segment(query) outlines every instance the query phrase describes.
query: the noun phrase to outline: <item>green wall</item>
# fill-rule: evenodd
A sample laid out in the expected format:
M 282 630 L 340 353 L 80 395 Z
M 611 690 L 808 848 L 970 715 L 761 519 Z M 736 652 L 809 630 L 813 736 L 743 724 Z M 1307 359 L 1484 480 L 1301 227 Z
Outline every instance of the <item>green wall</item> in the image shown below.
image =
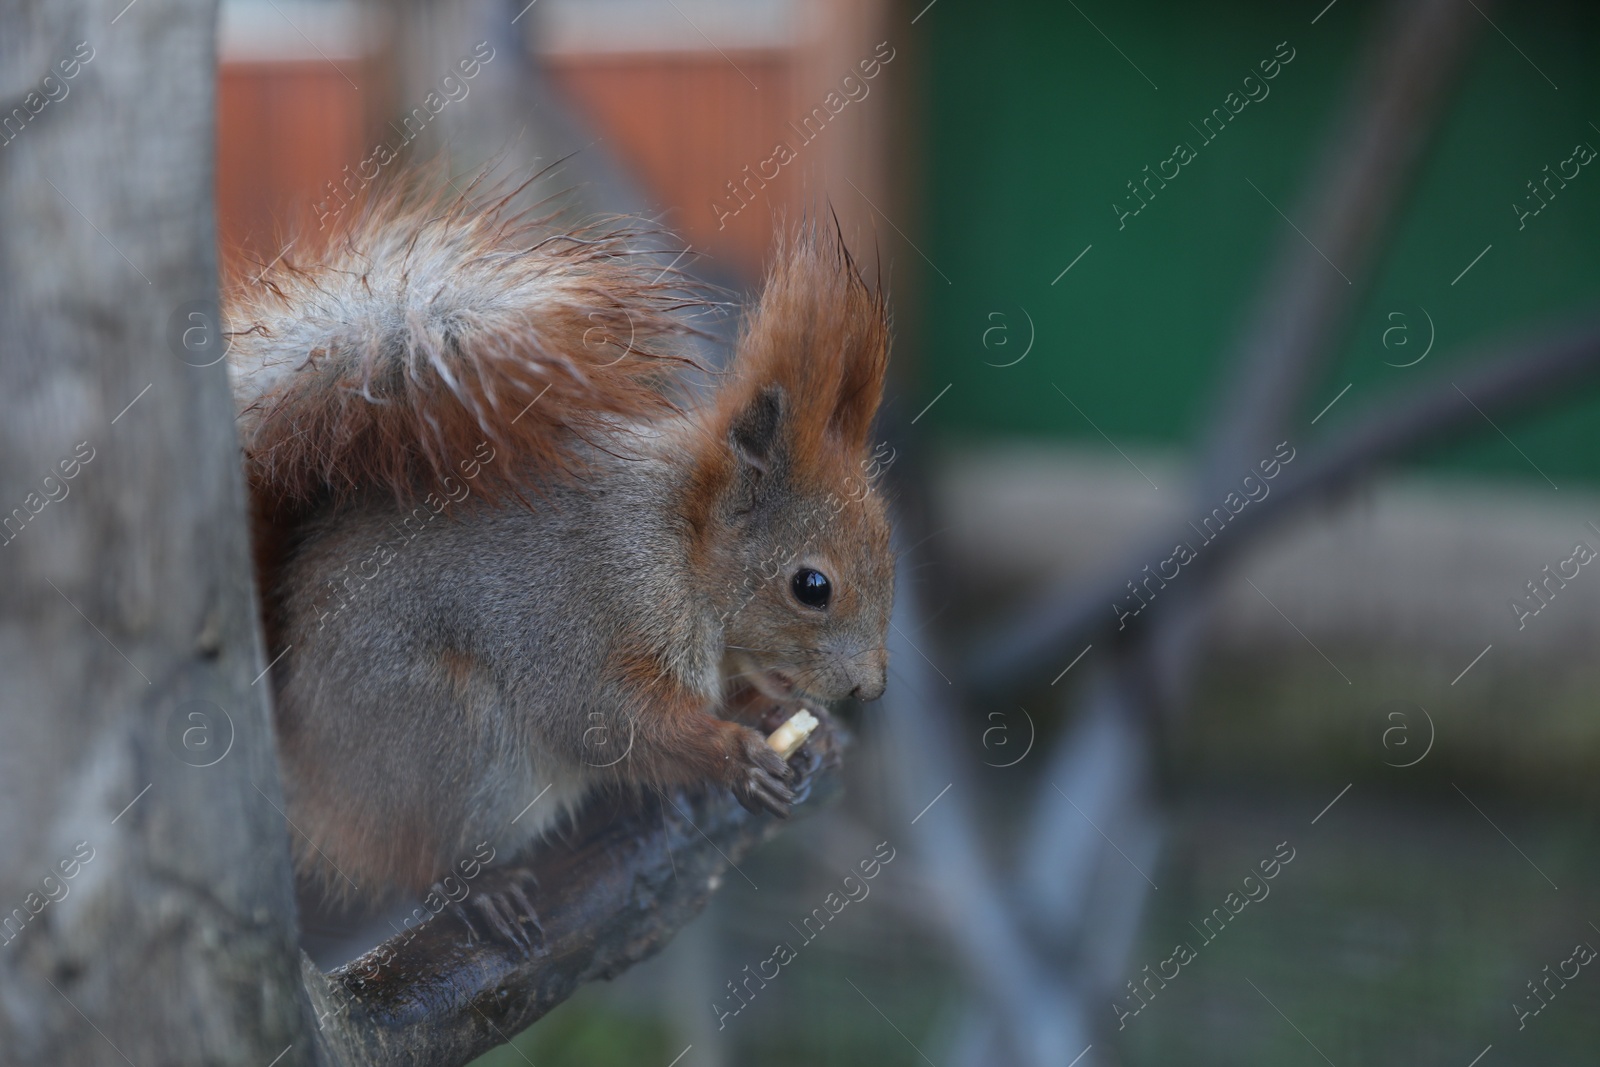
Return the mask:
M 1312 25 L 1324 3 L 1201 5 L 1038 0 L 985 5 L 946 0 L 925 12 L 914 29 L 927 49 L 923 250 L 934 266 L 904 249 L 899 270 L 916 270 L 925 298 L 923 399 L 907 398 L 911 412 L 953 382 L 926 420 L 948 436 L 1047 436 L 1105 444 L 1051 385 L 1056 384 L 1121 447 L 1186 447 L 1216 408 L 1219 362 L 1236 335 L 1282 221 L 1262 194 L 1293 217 L 1322 139 L 1345 96 L 1359 47 L 1379 14 L 1376 4 L 1340 0 Z M 1574 4 L 1496 5 L 1491 13 L 1504 35 L 1482 22 L 1471 61 L 1341 355 L 1308 404 L 1307 420 L 1350 382 L 1352 390 L 1306 436 L 1335 429 L 1383 394 L 1443 374 L 1470 343 L 1600 307 L 1600 158 L 1588 165 L 1521 231 L 1511 204 L 1528 196 L 1524 183 L 1571 156 L 1579 140 L 1600 149 L 1600 6 Z M 1600 481 L 1600 402 L 1592 396 L 1502 426 L 1550 478 Z M 1541 479 L 1503 439 L 1492 433 L 1428 461 L 1432 465 L 1501 477 Z M 1295 56 L 1210 144 L 1192 129 L 1286 40 Z M 1121 229 L 1112 202 L 1133 203 L 1125 183 L 1169 157 L 1178 140 L 1197 148 L 1196 157 Z M 1028 333 L 1023 308 L 1034 319 L 1036 346 L 1016 367 L 988 367 L 1017 358 Z M 1420 356 L 1429 334 L 1422 307 L 1437 326 L 1433 353 L 1413 368 L 1388 367 Z M 1404 321 L 1413 344 L 1385 349 L 1383 331 Z M 1450 282 L 1491 242 L 1494 247 L 1453 287 Z M 1091 249 L 1056 285 L 1050 281 L 1090 244 Z

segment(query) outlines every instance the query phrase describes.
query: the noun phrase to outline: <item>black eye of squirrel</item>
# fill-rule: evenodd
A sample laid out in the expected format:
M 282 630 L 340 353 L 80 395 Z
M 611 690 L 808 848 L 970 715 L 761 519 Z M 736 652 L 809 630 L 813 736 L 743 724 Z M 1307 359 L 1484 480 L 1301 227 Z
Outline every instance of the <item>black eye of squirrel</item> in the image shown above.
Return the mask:
M 823 609 L 827 607 L 831 594 L 831 585 L 829 579 L 817 570 L 806 568 L 798 571 L 791 580 L 791 588 L 794 595 L 801 603 L 814 608 Z

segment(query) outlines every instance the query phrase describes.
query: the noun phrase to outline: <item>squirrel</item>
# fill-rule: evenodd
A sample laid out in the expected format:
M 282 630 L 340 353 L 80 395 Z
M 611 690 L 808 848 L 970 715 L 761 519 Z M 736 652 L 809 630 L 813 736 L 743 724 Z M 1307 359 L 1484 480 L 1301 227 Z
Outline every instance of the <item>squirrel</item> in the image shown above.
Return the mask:
M 694 361 L 678 352 L 693 329 L 682 279 L 630 250 L 635 232 L 610 222 L 565 229 L 556 215 L 531 218 L 498 201 L 384 193 L 344 226 L 310 262 L 281 261 L 225 295 L 224 319 L 250 498 L 277 739 L 299 876 L 331 897 L 369 901 L 424 891 L 481 842 L 514 854 L 600 791 L 725 786 L 747 809 L 789 814 L 791 768 L 766 742 L 749 710 L 882 695 L 895 570 L 887 508 L 876 479 L 887 461 L 868 445 L 886 374 L 890 328 L 884 297 L 863 280 L 839 233 L 810 224 L 783 231 L 759 301 L 742 326 L 730 365 L 699 398 L 679 387 Z

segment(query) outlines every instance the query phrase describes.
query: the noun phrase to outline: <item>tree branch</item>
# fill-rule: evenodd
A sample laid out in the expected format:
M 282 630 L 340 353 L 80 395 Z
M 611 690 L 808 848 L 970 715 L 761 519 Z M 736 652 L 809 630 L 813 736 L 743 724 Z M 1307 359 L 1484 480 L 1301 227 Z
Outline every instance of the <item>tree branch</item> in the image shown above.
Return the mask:
M 459 917 L 445 912 L 326 975 L 305 962 L 305 980 L 322 1025 L 319 1037 L 330 1062 L 352 1066 L 409 1064 L 445 1067 L 464 1063 L 514 1037 L 593 979 L 613 977 L 658 951 L 704 908 L 722 881 L 748 877 L 736 865 L 780 829 L 781 820 L 745 811 L 724 789 L 694 794 L 679 792 L 625 802 L 623 812 L 604 802 L 590 805 L 568 842 L 543 844 L 529 860 L 488 870 L 472 882 L 471 894 L 498 894 L 536 879 L 535 905 L 542 930 L 531 955 L 509 941 L 474 938 Z M 799 770 L 797 813 L 813 810 L 837 793 L 842 738 L 826 719 L 792 762 Z
M 1572 399 L 1575 389 L 1600 381 L 1600 322 L 1592 322 L 1537 342 L 1512 344 L 1463 371 L 1446 375 L 1379 407 L 1298 469 L 1287 470 L 1266 499 L 1243 510 L 1228 526 L 1228 535 L 1210 544 L 1183 571 L 1183 580 L 1192 595 L 1249 544 L 1279 521 L 1314 501 L 1326 499 L 1386 462 L 1453 439 L 1490 429 L 1489 419 L 1504 418 L 1529 407 Z M 1045 667 L 1046 657 L 1086 639 L 1108 636 L 1123 640 L 1149 625 L 1149 618 L 1170 609 L 1176 598 L 1154 602 L 1119 631 L 1112 604 L 1123 596 L 1127 579 L 1147 564 L 1170 555 L 1174 544 L 1192 538 L 1193 530 L 1182 521 L 1146 542 L 1119 567 L 1099 570 L 1095 580 L 1078 585 L 1065 596 L 1039 608 L 983 643 L 967 664 L 972 685 L 984 690 L 1018 686 Z M 1014 633 L 1030 635 L 1026 647 L 1013 639 Z

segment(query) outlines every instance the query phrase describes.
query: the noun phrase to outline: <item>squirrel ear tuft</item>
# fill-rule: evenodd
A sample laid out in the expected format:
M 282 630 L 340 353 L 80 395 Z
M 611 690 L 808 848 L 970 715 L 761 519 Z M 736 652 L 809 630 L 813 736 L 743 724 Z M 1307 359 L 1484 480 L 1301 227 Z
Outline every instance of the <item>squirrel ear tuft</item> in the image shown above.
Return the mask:
M 744 408 L 735 415 L 729 426 L 728 439 L 736 455 L 745 463 L 764 473 L 769 473 L 777 460 L 783 419 L 784 397 L 782 388 L 776 385 L 768 385 L 758 390 Z
M 781 236 L 762 296 L 745 323 L 734 364 L 735 376 L 719 395 L 717 416 L 737 448 L 755 467 L 762 467 L 780 429 L 785 463 L 802 474 L 823 472 L 864 449 L 882 396 L 889 349 L 888 315 L 881 293 L 872 292 L 860 276 L 837 231 L 820 231 L 813 225 Z
M 872 423 L 881 403 L 887 366 L 887 336 L 872 338 L 841 360 L 841 374 L 835 408 L 830 423 L 840 439 L 853 449 L 862 449 L 867 445 Z

